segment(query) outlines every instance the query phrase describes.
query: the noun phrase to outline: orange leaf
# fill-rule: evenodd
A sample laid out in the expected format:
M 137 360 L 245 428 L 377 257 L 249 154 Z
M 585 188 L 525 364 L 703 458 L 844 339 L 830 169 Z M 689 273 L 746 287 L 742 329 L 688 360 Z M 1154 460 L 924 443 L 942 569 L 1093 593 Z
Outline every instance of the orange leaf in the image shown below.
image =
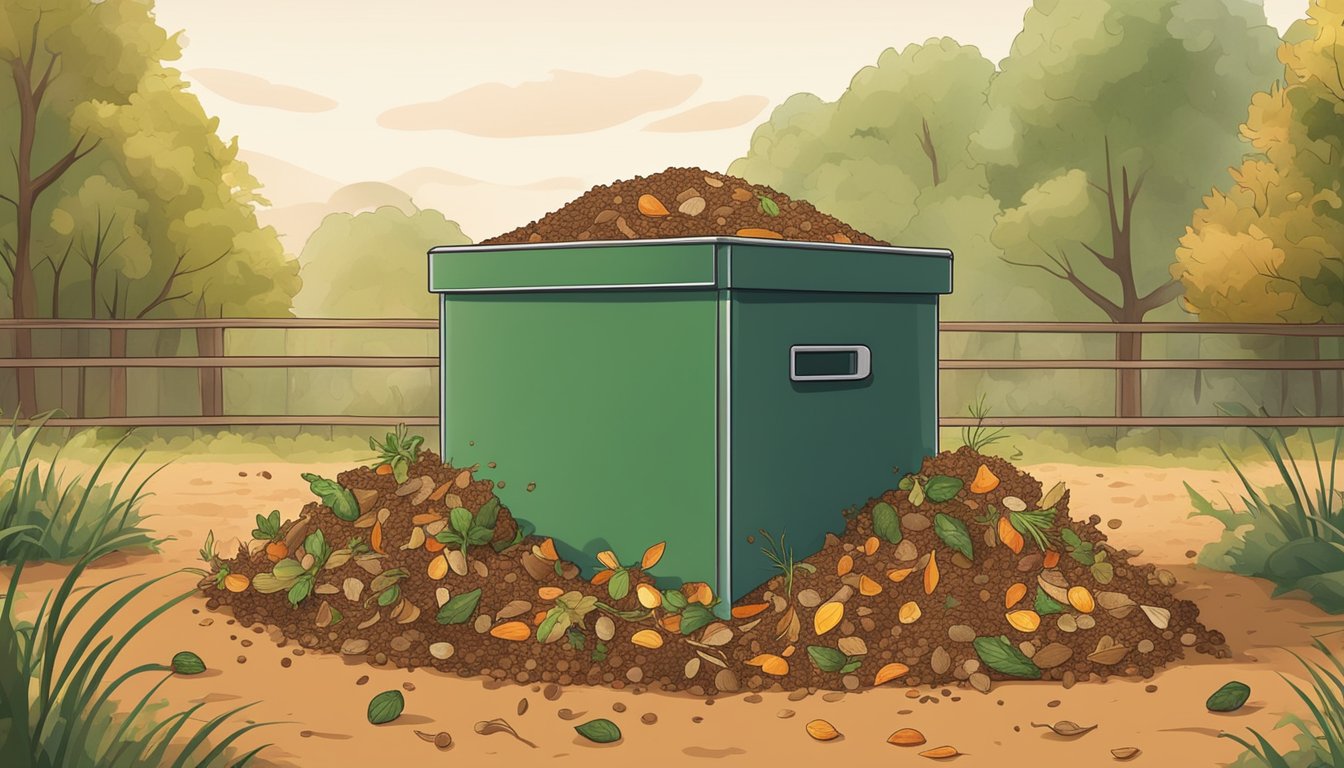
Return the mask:
M 791 657 L 795 651 L 796 645 L 790 644 L 779 654 L 785 658 Z
M 655 196 L 648 194 L 642 194 L 637 201 L 637 208 L 640 213 L 646 216 L 653 217 L 664 217 L 670 215 L 668 210 Z
M 597 572 L 591 580 L 591 583 L 596 586 L 601 586 L 611 579 L 615 572 L 611 570 L 603 570 L 598 572 Z
M 381 554 L 385 554 L 382 549 L 383 537 L 381 523 L 375 522 L 370 535 L 370 546 L 373 551 Z
M 445 482 L 439 486 L 430 494 L 429 499 L 431 501 L 440 501 L 445 496 L 452 485 L 452 482 Z
M 709 585 L 703 582 L 688 582 L 682 586 L 683 593 L 687 598 L 689 602 L 698 602 L 704 605 L 708 605 L 713 602 L 713 594 Z
M 733 607 L 731 614 L 734 619 L 744 619 L 749 618 L 758 614 L 770 607 L 769 603 L 754 604 L 742 605 Z
M 597 554 L 597 558 L 600 563 L 610 569 L 618 569 L 620 565 L 614 553 L 610 550 L 605 550 Z
M 999 486 L 1000 482 L 999 478 L 990 471 L 986 465 L 981 464 L 969 488 L 973 493 L 982 494 L 990 492 Z
M 874 686 L 878 686 L 890 681 L 906 675 L 909 671 L 908 666 L 900 663 L 893 662 L 885 665 L 878 671 L 875 677 Z
M 660 560 L 665 550 L 666 542 L 660 542 L 646 549 L 641 561 L 641 569 L 646 570 L 655 566 Z
M 533 620 L 534 626 L 538 626 L 544 621 L 548 614 L 546 611 L 542 611 L 535 614 Z
M 781 676 L 787 675 L 789 670 L 789 664 L 784 658 L 771 654 L 760 654 L 746 662 L 748 665 L 760 667 L 766 674 Z
M 1010 609 L 1026 595 L 1028 590 L 1025 584 L 1019 582 L 1011 585 L 1007 590 L 1005 596 L 1005 609 Z
M 541 599 L 550 601 L 555 599 L 564 594 L 565 590 L 557 587 L 548 586 L 538 587 L 538 594 Z
M 428 552 L 435 553 L 440 552 L 445 549 L 446 545 L 432 536 L 425 539 L 424 547 Z
M 860 575 L 859 584 L 859 591 L 861 595 L 868 596 L 873 596 L 881 593 L 883 588 L 878 582 L 865 575 Z
M 854 564 L 853 559 L 850 555 L 845 554 L 837 561 L 837 576 L 843 576 L 849 573 L 852 569 Z
M 895 569 L 892 569 L 887 572 L 887 577 L 894 582 L 900 583 L 913 572 L 914 568 L 899 568 Z
M 933 759 L 946 759 L 955 757 L 960 754 L 956 749 L 950 746 L 941 746 L 936 748 L 919 753 L 921 756 Z
M 923 575 L 923 587 L 926 594 L 932 594 L 938 583 L 939 579 L 939 573 L 936 561 L 936 550 L 930 551 L 930 558 Z
M 784 239 L 782 235 L 772 230 L 760 228 L 744 228 L 737 230 L 736 235 L 740 237 L 751 238 Z
M 1021 552 L 1025 543 L 1023 536 L 1012 525 L 1008 517 L 1000 517 L 997 526 L 997 532 L 1000 540 L 1016 554 Z
M 640 583 L 636 588 L 637 599 L 643 607 L 650 610 L 662 606 L 662 594 L 654 587 L 647 583 Z
M 1060 554 L 1052 550 L 1045 551 L 1045 554 L 1043 560 L 1043 567 L 1047 569 L 1054 568 L 1058 563 L 1060 558 Z
M 553 561 L 558 561 L 559 557 L 553 539 L 548 537 L 538 546 L 541 556 L 546 559 Z
M 877 552 L 880 546 L 880 540 L 875 536 L 870 536 L 865 542 L 863 549 L 866 556 L 871 556 Z
M 375 468 L 375 473 L 378 475 L 387 475 L 392 474 L 393 470 L 392 466 L 389 464 L 382 464 Z
M 517 642 L 523 641 L 529 639 L 532 635 L 532 631 L 526 623 L 521 621 L 510 621 L 492 628 L 489 633 L 496 638 Z
M 680 633 L 681 614 L 670 614 L 663 617 L 660 621 L 660 625 L 670 632 Z

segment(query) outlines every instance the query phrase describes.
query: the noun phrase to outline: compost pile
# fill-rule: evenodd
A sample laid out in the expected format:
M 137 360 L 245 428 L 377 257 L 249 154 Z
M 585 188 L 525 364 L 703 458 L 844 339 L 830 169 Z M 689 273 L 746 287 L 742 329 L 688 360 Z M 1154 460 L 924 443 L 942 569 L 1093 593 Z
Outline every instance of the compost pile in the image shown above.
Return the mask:
M 737 177 L 690 168 L 670 168 L 658 173 L 595 187 L 562 208 L 524 226 L 480 243 L 484 245 L 503 244 L 715 236 L 730 236 L 848 244 L 889 245 L 820 212 L 805 201 L 795 200 L 766 186 L 755 185 Z
M 425 667 L 504 680 L 687 691 L 699 695 L 742 690 L 856 689 L 879 685 L 961 685 L 987 692 L 996 681 L 1042 679 L 1072 683 L 1115 676 L 1148 676 L 1190 651 L 1226 657 L 1225 638 L 1199 624 L 1196 605 L 1173 598 L 1171 573 L 1129 562 L 1130 553 L 1108 546 L 1096 515 L 1081 523 L 1068 516 L 1069 493 L 1061 484 L 1048 489 L 1007 462 L 965 448 L 926 459 L 919 472 L 847 516 L 843 536 L 829 535 L 823 551 L 796 563 L 772 536 L 756 539 L 780 565 L 780 574 L 732 607 L 728 621 L 713 615 L 720 599 L 702 582 L 665 590 L 653 586 L 664 544 L 654 542 L 644 553 L 601 553 L 596 578 L 581 580 L 578 567 L 559 558 L 553 540 L 524 533 L 479 467 L 454 468 L 427 451 L 379 466 L 342 471 L 335 480 L 305 474 L 318 498 L 291 521 L 259 515 L 253 542 L 228 559 L 213 556 L 214 573 L 200 583 L 211 609 L 228 608 L 242 625 L 270 624 L 303 647 L 409 668 Z

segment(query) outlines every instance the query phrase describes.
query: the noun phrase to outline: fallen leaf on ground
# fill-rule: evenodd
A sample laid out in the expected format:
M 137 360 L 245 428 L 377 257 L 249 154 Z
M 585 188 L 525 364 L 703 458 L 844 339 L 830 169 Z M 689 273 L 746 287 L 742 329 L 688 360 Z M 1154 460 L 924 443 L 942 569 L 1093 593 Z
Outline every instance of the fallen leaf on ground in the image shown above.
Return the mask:
M 1083 735 L 1095 729 L 1097 725 L 1085 726 L 1081 726 L 1074 722 L 1066 720 L 1062 720 L 1052 724 L 1036 723 L 1032 721 L 1031 726 L 1038 728 L 1046 728 L 1061 736 L 1070 737 L 1074 737 Z

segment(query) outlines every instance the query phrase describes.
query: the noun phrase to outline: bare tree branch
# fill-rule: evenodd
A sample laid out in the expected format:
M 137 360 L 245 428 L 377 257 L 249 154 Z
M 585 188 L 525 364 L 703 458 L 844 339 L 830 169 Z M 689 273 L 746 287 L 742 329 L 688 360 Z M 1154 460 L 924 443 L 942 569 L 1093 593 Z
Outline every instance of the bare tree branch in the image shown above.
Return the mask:
M 1115 258 L 1105 255 L 1086 243 L 1079 241 L 1079 244 L 1092 255 L 1101 263 L 1109 269 L 1114 270 Z
M 0 194 L 0 200 L 2 200 L 9 203 L 17 209 L 18 208 L 18 204 L 15 200 L 4 194 Z
M 96 140 L 86 148 L 81 148 L 87 136 L 85 132 L 68 152 L 56 161 L 42 173 L 32 180 L 34 198 L 62 176 L 74 163 L 94 150 L 101 143 L 101 139 Z
M 1081 279 L 1073 269 L 1066 254 L 1062 251 L 1056 256 L 1037 244 L 1041 251 L 1060 271 L 1056 271 L 1045 265 L 1037 263 L 1018 262 L 1002 257 L 1005 262 L 1017 266 L 1034 267 L 1070 284 L 1106 314 L 1113 321 L 1118 321 L 1122 314 L 1122 308 Z
M 1173 300 L 1183 293 L 1184 287 L 1179 281 L 1172 279 L 1138 300 L 1138 311 L 1140 316 Z
M 142 319 L 159 306 L 167 303 L 185 298 L 190 295 L 191 291 L 175 295 L 169 295 L 176 281 L 182 277 L 200 272 L 209 268 L 228 256 L 233 249 L 229 248 L 224 251 L 216 258 L 202 265 L 188 269 L 183 269 L 183 265 L 190 251 L 185 251 L 180 254 L 171 272 L 165 279 L 157 296 L 142 309 L 137 315 L 137 319 Z

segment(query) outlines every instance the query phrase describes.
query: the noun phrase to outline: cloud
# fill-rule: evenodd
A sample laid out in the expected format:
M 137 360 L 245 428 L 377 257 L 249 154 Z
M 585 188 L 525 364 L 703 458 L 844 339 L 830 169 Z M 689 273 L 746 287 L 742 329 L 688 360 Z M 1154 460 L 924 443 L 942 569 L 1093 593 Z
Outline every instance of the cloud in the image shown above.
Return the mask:
M 264 78 L 238 71 L 223 69 L 199 68 L 186 73 L 196 82 L 225 99 L 242 104 L 267 107 L 294 112 L 311 113 L 329 111 L 339 104 L 330 98 L 297 87 L 272 83 Z
M 731 99 L 705 103 L 658 120 L 646 126 L 643 130 L 649 132 L 662 132 L 675 133 L 713 131 L 737 127 L 745 124 L 760 114 L 770 102 L 765 96 L 745 95 Z
M 527 82 L 514 86 L 497 83 L 484 83 L 453 94 L 439 101 L 413 104 L 392 108 L 378 117 L 378 124 L 386 128 L 402 130 L 452 130 L 481 137 L 508 138 L 588 133 L 620 125 L 641 115 L 673 108 L 685 102 L 699 87 L 702 81 L 698 75 L 679 75 L 643 70 L 615 77 L 556 70 L 545 80 Z

